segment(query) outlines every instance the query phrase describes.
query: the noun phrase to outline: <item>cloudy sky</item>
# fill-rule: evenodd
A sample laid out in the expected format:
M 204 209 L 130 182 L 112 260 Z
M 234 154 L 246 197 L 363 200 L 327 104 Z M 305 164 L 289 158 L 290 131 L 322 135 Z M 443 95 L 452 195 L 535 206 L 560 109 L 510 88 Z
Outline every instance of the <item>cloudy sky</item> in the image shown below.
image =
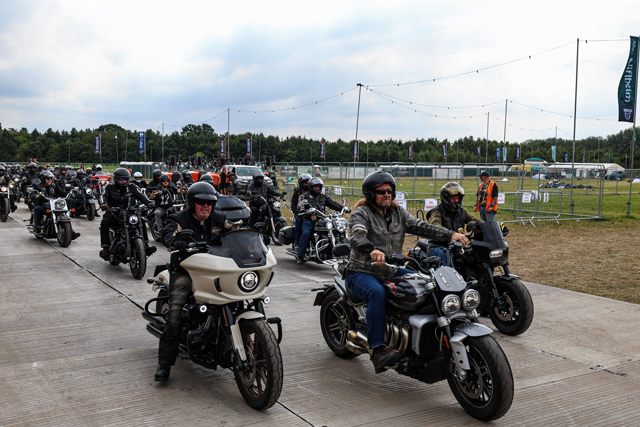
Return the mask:
M 218 132 L 246 132 L 352 140 L 358 132 L 359 140 L 434 138 L 454 140 L 466 136 L 504 140 L 506 107 L 506 139 L 511 142 L 550 137 L 573 138 L 577 43 L 580 38 L 576 137 L 607 136 L 630 126 L 617 121 L 617 88 L 629 51 L 629 35 L 640 35 L 640 3 L 627 1 L 453 1 L 270 1 L 168 1 L 0 0 L 0 123 L 5 127 L 45 130 L 91 129 L 113 122 L 131 130 L 152 129 L 172 133 L 187 124 L 209 123 Z

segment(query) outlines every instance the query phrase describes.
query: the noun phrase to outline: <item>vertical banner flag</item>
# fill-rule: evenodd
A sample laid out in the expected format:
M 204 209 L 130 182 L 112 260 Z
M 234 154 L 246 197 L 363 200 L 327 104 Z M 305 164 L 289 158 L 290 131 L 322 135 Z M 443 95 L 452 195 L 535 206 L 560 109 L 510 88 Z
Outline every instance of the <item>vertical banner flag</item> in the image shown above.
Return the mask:
M 325 159 L 325 146 L 326 142 L 323 140 L 320 141 L 321 146 L 320 153 L 320 158 Z
M 446 162 L 447 154 L 447 144 L 445 143 L 442 144 L 443 156 L 443 158 Z
M 520 161 L 521 155 L 521 147 L 519 144 L 516 148 L 516 161 Z
M 354 159 L 359 158 L 359 145 L 358 140 L 356 140 L 354 141 L 353 150 L 353 157 Z
M 249 157 L 252 155 L 252 139 L 249 135 L 246 139 L 246 156 Z
M 496 161 L 499 162 L 500 160 L 500 147 L 497 147 L 496 150 Z
M 142 132 L 138 132 L 138 137 L 139 141 L 138 146 L 139 144 L 139 154 L 144 154 L 145 152 L 145 132 L 141 131 Z
M 565 157 L 564 155 L 565 159 L 565 162 L 568 162 L 568 153 L 565 153 Z
M 481 147 L 479 146 L 476 147 L 477 151 L 477 162 L 480 162 L 481 160 Z
M 222 139 L 220 141 L 220 155 L 221 157 L 225 157 L 226 156 L 226 152 L 225 141 L 226 140 Z
M 99 134 L 94 134 L 95 148 L 94 154 L 101 154 L 101 135 Z
M 413 160 L 413 147 L 411 143 L 408 148 L 408 160 Z
M 634 122 L 636 104 L 635 99 L 636 95 L 637 75 L 638 49 L 638 37 L 631 36 L 631 43 L 629 56 L 618 88 L 619 117 L 618 121 L 625 122 Z
M 583 151 L 583 158 L 582 162 L 585 163 L 585 157 L 586 151 Z
M 552 146 L 551 148 L 552 152 L 552 161 L 555 162 L 556 162 L 556 146 Z
M 506 162 L 507 160 L 507 147 L 504 147 L 503 150 L 503 161 Z

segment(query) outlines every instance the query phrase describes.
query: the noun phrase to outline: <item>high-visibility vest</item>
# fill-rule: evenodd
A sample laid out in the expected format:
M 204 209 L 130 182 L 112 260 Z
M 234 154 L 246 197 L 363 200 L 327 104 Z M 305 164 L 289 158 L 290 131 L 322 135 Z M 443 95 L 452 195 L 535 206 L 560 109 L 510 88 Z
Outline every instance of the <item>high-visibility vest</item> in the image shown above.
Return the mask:
M 494 199 L 492 195 L 492 194 L 495 183 L 493 181 L 489 181 L 489 185 L 487 189 L 486 205 L 492 205 L 493 207 L 493 212 L 496 212 L 498 203 L 497 198 L 494 203 Z M 480 189 L 481 189 L 483 184 L 482 183 L 479 185 L 477 201 L 476 202 L 476 207 L 478 211 L 480 207 L 479 203 L 479 199 Z

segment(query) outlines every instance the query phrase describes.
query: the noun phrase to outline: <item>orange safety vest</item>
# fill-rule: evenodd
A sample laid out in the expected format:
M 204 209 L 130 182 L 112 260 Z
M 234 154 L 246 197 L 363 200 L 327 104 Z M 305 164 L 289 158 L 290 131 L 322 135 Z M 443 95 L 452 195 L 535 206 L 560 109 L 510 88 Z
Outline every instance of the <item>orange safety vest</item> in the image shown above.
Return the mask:
M 489 185 L 487 189 L 486 205 L 492 205 L 493 207 L 493 212 L 494 212 L 498 211 L 497 210 L 498 201 L 496 197 L 495 204 L 492 194 L 495 183 L 493 181 L 489 181 Z M 476 203 L 476 209 L 474 210 L 478 211 L 480 207 L 479 203 L 479 199 L 480 189 L 481 189 L 483 184 L 481 183 L 478 190 L 478 195 Z

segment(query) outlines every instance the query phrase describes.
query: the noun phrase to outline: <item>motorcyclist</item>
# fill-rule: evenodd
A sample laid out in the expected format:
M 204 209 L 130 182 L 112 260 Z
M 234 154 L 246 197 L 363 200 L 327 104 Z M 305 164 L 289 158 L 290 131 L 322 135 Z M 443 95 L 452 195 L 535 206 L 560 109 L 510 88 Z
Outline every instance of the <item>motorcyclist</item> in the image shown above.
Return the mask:
M 95 171 L 94 175 L 103 174 L 102 167 L 102 165 L 100 164 L 98 164 L 95 169 Z
M 303 264 L 305 261 L 306 248 L 314 228 L 315 222 L 310 216 L 301 212 L 310 208 L 314 208 L 324 213 L 326 207 L 340 212 L 344 207 L 340 204 L 322 193 L 323 185 L 322 179 L 315 177 L 308 180 L 308 184 L 309 191 L 300 197 L 297 205 L 298 213 L 302 218 L 301 231 L 298 252 L 296 260 L 298 264 Z M 348 213 L 352 211 L 347 207 L 346 212 Z
M 161 170 L 157 169 L 155 169 L 152 173 L 152 179 L 148 184 L 146 188 L 147 193 L 150 193 L 152 190 L 160 187 L 160 177 L 163 175 Z
M 303 218 L 297 214 L 298 212 L 298 204 L 300 196 L 308 192 L 308 181 L 312 178 L 310 174 L 305 173 L 298 176 L 298 187 L 294 191 L 291 200 L 291 209 L 294 214 L 294 240 L 293 244 L 294 250 L 298 250 L 300 238 L 302 228 Z
M 155 208 L 155 203 L 151 201 L 141 192 L 137 186 L 130 182 L 131 177 L 129 171 L 125 168 L 117 168 L 113 174 L 113 182 L 108 184 L 100 198 L 101 209 L 106 212 L 101 222 L 100 229 L 100 234 L 101 246 L 100 257 L 106 260 L 110 259 L 110 246 L 109 229 L 118 226 L 120 222 L 111 212 L 107 212 L 108 209 L 113 207 L 126 208 L 131 204 L 133 197 L 141 203 L 146 205 L 150 208 Z M 158 249 L 154 246 L 149 246 L 146 227 L 143 227 L 146 254 L 151 255 Z
M 163 225 L 163 219 L 167 214 L 167 210 L 173 206 L 175 202 L 175 193 L 176 195 L 175 187 L 170 187 L 171 181 L 169 175 L 162 175 L 160 178 L 160 187 L 152 192 L 149 197 L 152 201 L 156 202 L 156 207 L 154 212 L 157 229 L 162 231 Z
M 135 172 L 133 175 L 134 180 L 131 182 L 136 185 L 141 189 L 146 189 L 148 185 L 143 179 L 143 176 L 141 172 Z
M 257 220 L 259 214 L 260 208 L 264 202 L 262 199 L 266 199 L 269 195 L 281 198 L 285 196 L 264 182 L 265 177 L 263 171 L 256 171 L 252 177 L 252 183 L 249 184 L 246 191 L 247 197 L 249 201 L 249 205 L 251 212 L 249 226 L 253 226 Z
M 36 182 L 33 187 L 35 192 L 30 193 L 34 195 L 34 205 L 33 209 L 34 229 L 36 233 L 42 233 L 42 220 L 44 212 L 44 206 L 47 202 L 47 198 L 64 197 L 67 195 L 59 185 L 54 184 L 54 175 L 49 171 L 45 171 L 40 176 L 40 182 Z M 77 239 L 81 234 L 72 230 L 72 240 Z
M 183 178 L 182 179 L 184 185 L 189 186 L 193 184 L 194 182 L 193 178 L 192 177 L 191 172 L 187 170 L 182 175 Z
M 5 166 L 0 166 L 0 185 L 4 186 L 8 186 L 11 182 L 11 177 L 7 170 Z M 15 212 L 17 208 L 15 201 L 14 191 L 11 191 L 9 199 L 11 212 Z
M 171 367 L 175 362 L 178 351 L 182 326 L 182 309 L 192 293 L 192 282 L 188 272 L 179 266 L 180 262 L 189 256 L 187 250 L 189 241 L 173 241 L 178 230 L 192 230 L 195 241 L 211 244 L 217 230 L 235 228 L 229 222 L 212 213 L 214 204 L 217 199 L 213 186 L 203 182 L 199 182 L 192 185 L 187 192 L 187 208 L 174 214 L 170 215 L 162 232 L 162 239 L 165 246 L 179 252 L 171 255 L 170 279 L 169 288 L 169 307 L 163 332 L 159 344 L 157 369 L 154 377 L 155 381 L 168 381 Z
M 347 269 L 347 285 L 358 297 L 367 303 L 366 319 L 369 348 L 373 350 L 372 360 L 376 373 L 383 372 L 386 366 L 394 365 L 399 361 L 400 355 L 386 346 L 384 335 L 386 326 L 386 292 L 382 284 L 385 279 L 411 273 L 410 270 L 385 266 L 385 254 L 402 254 L 405 232 L 433 239 L 444 239 L 455 240 L 467 245 L 468 239 L 463 235 L 425 222 L 414 217 L 394 202 L 396 189 L 395 179 L 388 172 L 378 171 L 366 176 L 362 184 L 363 199 L 358 202 L 349 220 L 351 252 Z M 359 253 L 356 248 L 363 243 L 373 243 L 375 249 L 371 252 L 369 261 L 366 255 Z
M 427 215 L 427 222 L 431 224 L 441 226 L 453 231 L 457 231 L 468 223 L 474 220 L 478 225 L 485 222 L 465 210 L 462 204 L 465 193 L 463 187 L 456 182 L 448 182 L 441 188 L 440 195 L 441 203 L 435 208 L 429 211 Z M 432 241 L 436 246 L 430 248 L 429 255 L 440 257 L 446 266 L 446 255 L 441 246 L 446 246 L 450 241 L 446 239 L 438 240 L 433 238 Z
M 211 185 L 214 189 L 214 190 L 216 197 L 220 197 L 220 193 L 215 189 L 214 181 L 212 176 L 204 173 L 203 172 L 200 176 L 198 183 L 199 182 L 205 182 Z
M 39 174 L 37 170 L 37 165 L 33 162 L 28 163 L 25 169 L 22 173 L 21 176 L 23 179 L 21 183 L 21 193 L 25 198 L 27 193 L 26 188 L 34 184 L 34 181 L 38 179 Z

